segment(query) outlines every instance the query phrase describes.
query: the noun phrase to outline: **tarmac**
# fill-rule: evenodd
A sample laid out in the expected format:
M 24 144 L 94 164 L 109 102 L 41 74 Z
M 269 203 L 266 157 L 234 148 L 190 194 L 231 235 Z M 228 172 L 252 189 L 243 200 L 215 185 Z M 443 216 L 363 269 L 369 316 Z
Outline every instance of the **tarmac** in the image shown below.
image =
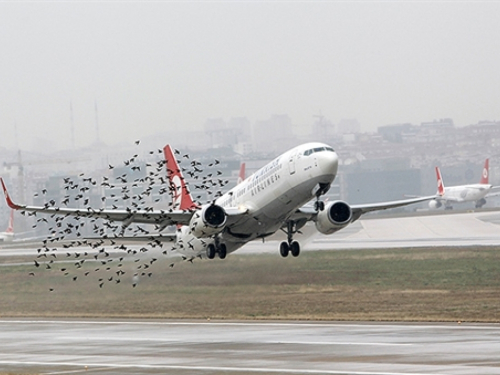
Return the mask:
M 476 374 L 500 374 L 500 326 L 491 324 L 413 324 L 306 322 L 169 321 L 109 320 L 22 320 L 0 319 L 0 369 L 10 374 L 92 374 L 272 374 L 354 374 L 359 375 Z

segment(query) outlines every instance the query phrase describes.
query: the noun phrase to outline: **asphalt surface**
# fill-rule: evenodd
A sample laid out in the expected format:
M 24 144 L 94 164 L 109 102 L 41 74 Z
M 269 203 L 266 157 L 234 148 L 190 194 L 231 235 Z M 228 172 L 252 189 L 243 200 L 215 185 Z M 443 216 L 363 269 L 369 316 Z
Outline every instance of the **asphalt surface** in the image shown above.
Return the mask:
M 288 374 L 362 374 L 368 375 L 395 374 L 500 374 L 500 325 L 424 324 L 367 324 L 292 322 L 123 321 L 79 320 L 16 320 L 2 319 L 0 323 L 0 369 L 10 374 L 82 374 L 257 374 L 261 373 Z

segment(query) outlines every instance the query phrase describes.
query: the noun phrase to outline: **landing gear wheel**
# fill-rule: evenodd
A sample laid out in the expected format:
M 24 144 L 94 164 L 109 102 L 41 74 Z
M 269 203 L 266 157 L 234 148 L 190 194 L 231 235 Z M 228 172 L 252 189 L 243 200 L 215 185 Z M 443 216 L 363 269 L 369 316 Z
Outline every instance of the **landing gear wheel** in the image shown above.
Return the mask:
M 206 254 L 208 259 L 213 259 L 215 258 L 216 250 L 214 244 L 209 244 L 206 249 Z
M 297 241 L 293 241 L 290 245 L 290 251 L 293 257 L 298 257 L 300 253 L 300 245 Z
M 280 247 L 280 253 L 282 257 L 287 257 L 289 253 L 290 248 L 287 242 L 281 242 Z
M 314 207 L 316 211 L 323 211 L 325 208 L 325 203 L 322 201 L 319 200 L 315 202 Z
M 227 254 L 227 249 L 225 244 L 220 244 L 219 247 L 218 252 L 220 260 L 221 259 L 225 259 Z

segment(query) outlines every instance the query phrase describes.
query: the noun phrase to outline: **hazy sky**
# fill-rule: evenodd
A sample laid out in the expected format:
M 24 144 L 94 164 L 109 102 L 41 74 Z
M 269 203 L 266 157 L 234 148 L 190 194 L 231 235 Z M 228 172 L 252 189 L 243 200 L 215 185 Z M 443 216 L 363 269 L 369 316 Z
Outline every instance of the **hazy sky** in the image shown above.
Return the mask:
M 459 127 L 487 119 L 500 121 L 500 2 L 398 2 L 286 2 L 161 2 L 46 2 L 35 2 L 0 2 L 0 146 L 15 145 L 15 123 L 21 148 L 48 139 L 62 148 L 70 148 L 70 102 L 73 109 L 76 146 L 86 146 L 95 140 L 95 106 L 97 102 L 101 139 L 106 142 L 132 141 L 152 133 L 174 128 L 202 129 L 206 118 L 244 116 L 252 121 L 266 119 L 273 114 L 289 114 L 295 126 L 310 126 L 319 112 L 335 123 L 344 118 L 357 118 L 364 131 L 375 131 L 377 126 L 403 122 L 419 123 L 450 116 Z

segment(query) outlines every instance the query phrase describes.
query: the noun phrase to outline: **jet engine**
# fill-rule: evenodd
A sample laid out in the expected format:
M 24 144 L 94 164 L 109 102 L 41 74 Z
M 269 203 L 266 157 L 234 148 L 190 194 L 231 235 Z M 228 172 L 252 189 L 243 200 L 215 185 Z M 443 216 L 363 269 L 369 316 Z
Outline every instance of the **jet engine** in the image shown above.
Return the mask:
M 476 200 L 475 206 L 476 208 L 480 208 L 486 204 L 486 199 L 482 198 L 477 201 Z
M 323 211 L 319 211 L 317 215 L 315 224 L 318 231 L 323 234 L 331 234 L 345 227 L 351 222 L 352 218 L 352 211 L 350 207 L 346 202 L 340 201 L 334 201 L 327 204 L 327 205 Z
M 205 205 L 192 216 L 189 226 L 192 235 L 198 238 L 205 238 L 221 232 L 224 228 L 227 216 L 226 213 L 222 207 L 214 204 L 209 205 Z
M 429 207 L 432 209 L 439 209 L 442 205 L 443 204 L 439 201 L 434 199 L 429 201 Z

